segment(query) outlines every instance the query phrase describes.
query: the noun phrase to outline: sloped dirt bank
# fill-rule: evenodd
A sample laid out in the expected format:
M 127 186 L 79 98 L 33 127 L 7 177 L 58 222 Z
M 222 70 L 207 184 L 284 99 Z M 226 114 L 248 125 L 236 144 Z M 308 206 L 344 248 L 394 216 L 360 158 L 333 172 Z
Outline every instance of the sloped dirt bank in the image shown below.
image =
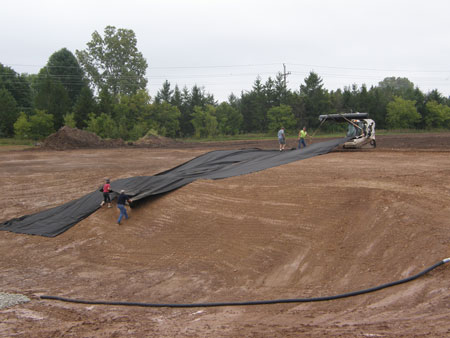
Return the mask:
M 423 148 L 415 148 L 417 138 L 402 137 L 394 142 L 404 147 L 384 147 L 381 138 L 377 149 L 360 151 L 340 151 L 252 174 L 216 181 L 199 181 L 130 210 L 131 218 L 118 226 L 115 222 L 119 210 L 104 208 L 55 239 L 0 232 L 0 292 L 26 294 L 31 302 L 0 310 L 0 336 L 37 337 L 49 336 L 80 337 L 147 337 L 444 337 L 450 334 L 450 286 L 450 267 L 446 264 L 418 280 L 374 293 L 330 302 L 215 308 L 176 309 L 86 305 L 38 300 L 40 294 L 78 298 L 120 301 L 175 303 L 235 301 L 324 296 L 362 289 L 407 277 L 449 256 L 450 238 L 448 223 L 450 212 L 450 147 L 440 145 L 446 137 L 429 137 L 419 142 Z M 0 152 L 0 178 L 5 198 L 0 201 L 0 219 L 4 220 L 62 203 L 93 191 L 106 176 L 113 180 L 124 177 L 156 174 L 215 148 L 211 146 L 202 148 L 174 149 L 85 149 L 64 151 Z

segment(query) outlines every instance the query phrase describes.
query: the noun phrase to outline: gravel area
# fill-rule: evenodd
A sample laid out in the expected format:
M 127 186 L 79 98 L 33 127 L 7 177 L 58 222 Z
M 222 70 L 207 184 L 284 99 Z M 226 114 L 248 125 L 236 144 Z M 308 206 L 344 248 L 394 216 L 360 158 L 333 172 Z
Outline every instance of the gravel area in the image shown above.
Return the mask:
M 29 302 L 30 300 L 29 298 L 23 295 L 18 294 L 14 294 L 4 293 L 0 292 L 0 309 L 1 309 L 13 306 L 19 304 Z

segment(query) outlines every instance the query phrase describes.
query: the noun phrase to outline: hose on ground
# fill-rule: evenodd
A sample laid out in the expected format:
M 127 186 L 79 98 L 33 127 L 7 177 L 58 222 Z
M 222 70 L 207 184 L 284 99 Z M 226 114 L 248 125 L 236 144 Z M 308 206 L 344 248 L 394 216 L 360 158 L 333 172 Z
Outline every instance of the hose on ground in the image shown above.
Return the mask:
M 106 301 L 84 300 L 44 295 L 40 296 L 40 299 L 49 300 L 57 300 L 67 302 L 94 305 L 134 306 L 143 307 L 157 307 L 180 308 L 207 307 L 237 306 L 258 305 L 263 305 L 287 303 L 293 303 L 316 302 L 334 300 L 369 293 L 411 281 L 416 279 L 424 275 L 443 264 L 450 262 L 450 258 L 446 258 L 431 266 L 415 275 L 396 281 L 370 288 L 352 292 L 330 296 L 307 298 L 279 299 L 275 300 L 245 301 L 247 302 L 222 302 L 200 303 L 177 304 L 167 303 L 146 303 L 134 302 Z

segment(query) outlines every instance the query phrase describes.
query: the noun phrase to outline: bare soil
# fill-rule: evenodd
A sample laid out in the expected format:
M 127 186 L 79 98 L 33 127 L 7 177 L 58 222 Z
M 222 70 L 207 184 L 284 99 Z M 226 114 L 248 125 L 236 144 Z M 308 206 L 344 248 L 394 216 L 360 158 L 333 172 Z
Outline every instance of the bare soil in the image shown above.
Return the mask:
M 446 264 L 414 281 L 360 296 L 325 302 L 229 307 L 177 309 L 75 304 L 39 299 L 40 294 L 90 300 L 169 303 L 226 302 L 328 296 L 367 288 L 408 277 L 449 256 L 450 238 L 450 133 L 377 137 L 377 148 L 354 151 L 338 150 L 328 154 L 251 174 L 217 181 L 201 180 L 130 210 L 130 219 L 117 226 L 118 208 L 103 208 L 58 237 L 48 238 L 0 231 L 0 292 L 25 294 L 31 302 L 0 310 L 0 337 L 395 337 L 450 337 L 450 264 Z M 106 176 L 112 180 L 139 175 L 154 175 L 214 149 L 259 147 L 277 149 L 276 140 L 172 145 L 157 148 L 127 147 L 99 149 L 0 151 L 0 181 L 4 196 L 0 201 L 0 221 L 45 209 L 79 197 L 96 189 Z

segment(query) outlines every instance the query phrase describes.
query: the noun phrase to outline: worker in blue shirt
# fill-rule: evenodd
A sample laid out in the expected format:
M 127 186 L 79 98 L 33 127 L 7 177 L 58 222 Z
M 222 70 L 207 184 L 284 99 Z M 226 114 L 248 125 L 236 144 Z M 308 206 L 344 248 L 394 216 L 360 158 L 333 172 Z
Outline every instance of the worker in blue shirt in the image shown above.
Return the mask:
M 284 151 L 286 143 L 284 127 L 280 127 L 282 128 L 278 131 L 278 140 L 280 148 L 280 152 Z

